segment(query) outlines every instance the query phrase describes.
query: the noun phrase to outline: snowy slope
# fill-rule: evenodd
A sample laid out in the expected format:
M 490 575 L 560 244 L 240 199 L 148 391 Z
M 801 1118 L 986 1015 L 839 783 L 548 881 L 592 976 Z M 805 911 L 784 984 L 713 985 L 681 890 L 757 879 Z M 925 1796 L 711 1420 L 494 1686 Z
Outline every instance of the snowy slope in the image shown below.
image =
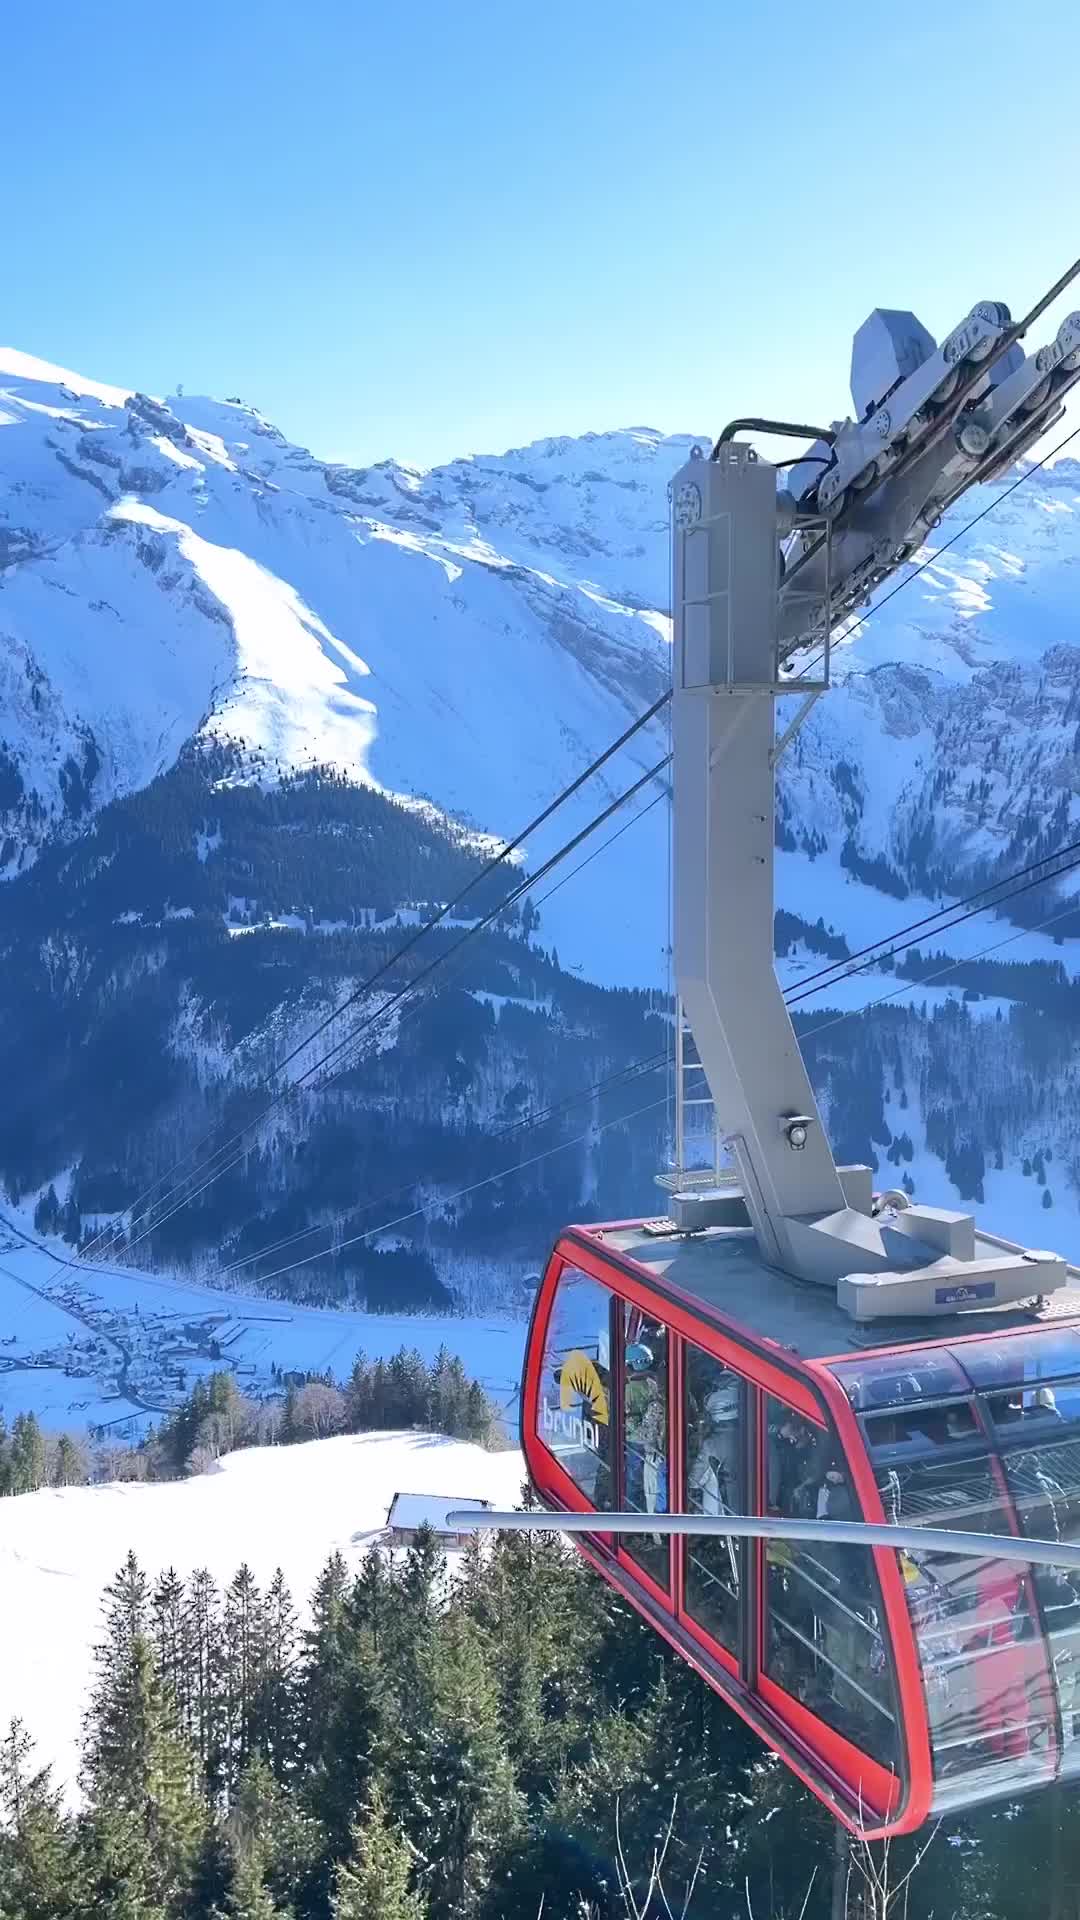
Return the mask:
M 499 836 L 513 833 L 658 693 L 666 673 L 667 481 L 693 442 L 644 428 L 552 440 L 419 473 L 390 462 L 365 470 L 329 465 L 290 443 L 251 406 L 186 396 L 155 402 L 4 350 L 0 354 L 0 825 L 9 828 L 0 863 L 13 872 L 48 832 L 73 831 L 105 797 L 144 785 L 200 729 L 242 742 L 264 773 L 321 762 L 395 792 L 419 795 Z M 1075 570 L 1080 558 L 1080 467 L 1064 458 L 992 510 L 975 531 L 868 619 L 837 654 L 838 692 L 818 707 L 782 771 L 790 813 L 868 852 L 902 848 L 927 822 L 959 872 L 1009 851 L 1011 815 L 1029 804 L 1032 768 L 1068 783 L 1059 713 L 1046 706 L 1025 766 L 1003 767 L 990 819 L 971 821 L 959 801 L 934 790 L 945 732 L 951 764 L 977 758 L 988 726 L 1005 738 L 1033 720 L 1047 648 L 1076 645 Z M 651 786 L 638 803 L 644 817 L 545 908 L 541 931 L 566 962 L 616 984 L 665 978 L 667 827 Z M 638 740 L 526 850 L 536 864 L 663 753 L 663 727 Z M 817 873 L 824 905 L 844 906 L 833 845 Z M 842 759 L 861 787 L 857 820 L 846 817 L 834 770 Z M 972 495 L 942 526 L 941 541 L 988 502 Z
M 248 408 L 175 398 L 171 406 L 93 386 L 15 353 L 0 356 L 0 694 L 3 704 L 0 803 L 7 797 L 7 871 L 19 870 L 47 832 L 74 829 L 102 800 L 144 785 L 200 729 L 240 742 L 269 774 L 319 762 L 395 792 L 418 795 L 502 837 L 515 831 L 662 689 L 666 650 L 663 620 L 577 581 L 582 545 L 559 552 L 575 510 L 608 524 L 607 495 L 634 506 L 619 522 L 619 571 L 655 561 L 665 476 L 679 449 L 618 435 L 650 478 L 565 481 L 554 514 L 525 541 L 516 504 L 507 503 L 502 549 L 481 536 L 487 517 L 454 480 L 427 476 L 423 496 L 386 469 L 367 479 L 311 460 Z M 661 730 L 652 744 L 642 740 L 528 852 L 538 861 L 662 752 Z M 656 973 L 662 908 L 657 902 L 649 925 L 631 908 L 621 930 Z M 605 865 L 604 898 L 590 896 L 596 931 L 630 875 L 631 861 Z M 666 830 L 650 816 L 647 865 L 657 872 Z M 433 510 L 441 488 L 456 491 L 440 522 Z M 581 951 L 595 965 L 602 957 L 586 936 Z M 593 559 L 612 559 L 593 532 Z
M 484 1499 L 502 1508 L 517 1505 L 526 1470 L 517 1451 L 490 1453 L 465 1443 L 419 1433 L 346 1436 L 294 1446 L 246 1451 L 225 1457 L 211 1474 L 174 1483 L 49 1490 L 0 1501 L 0 1633 L 10 1656 L 0 1663 L 0 1726 L 20 1715 L 37 1743 L 38 1763 L 51 1763 L 69 1798 L 77 1778 L 80 1720 L 92 1676 L 92 1652 L 100 1630 L 99 1597 L 131 1548 L 152 1578 L 169 1566 L 184 1576 L 204 1567 L 223 1585 L 245 1560 L 262 1587 L 280 1566 L 303 1616 L 314 1581 L 329 1555 L 337 1550 L 353 1569 L 386 1517 L 395 1491 Z

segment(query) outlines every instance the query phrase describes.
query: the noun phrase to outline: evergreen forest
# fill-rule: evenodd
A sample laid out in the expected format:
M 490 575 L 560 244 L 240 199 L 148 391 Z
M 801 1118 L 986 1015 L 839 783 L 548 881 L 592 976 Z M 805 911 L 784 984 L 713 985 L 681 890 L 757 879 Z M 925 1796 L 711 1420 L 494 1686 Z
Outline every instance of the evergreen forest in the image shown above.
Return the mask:
M 892 1846 L 858 1850 L 849 1885 L 834 1899 L 834 1837 L 828 1816 L 722 1704 L 554 1534 L 504 1535 L 466 1550 L 451 1575 L 432 1535 L 423 1530 L 407 1553 L 371 1546 L 353 1571 L 336 1555 L 325 1564 L 302 1620 L 279 1572 L 262 1589 L 244 1564 L 222 1591 L 206 1572 L 149 1574 L 130 1553 L 103 1595 L 102 1629 L 85 1721 L 79 1803 L 66 1805 L 18 1722 L 0 1740 L 0 1915 L 5 1920 L 623 1920 L 796 1920 L 1019 1920 L 1020 1915 L 1070 1920 L 1080 1853 L 1074 1798 L 1061 1789 Z

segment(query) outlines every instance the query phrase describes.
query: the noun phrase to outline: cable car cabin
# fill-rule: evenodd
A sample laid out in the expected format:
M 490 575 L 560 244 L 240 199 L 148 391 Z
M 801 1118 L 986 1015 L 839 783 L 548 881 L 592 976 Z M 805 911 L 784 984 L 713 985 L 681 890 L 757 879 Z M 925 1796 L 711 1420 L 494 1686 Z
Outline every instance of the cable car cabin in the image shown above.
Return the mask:
M 953 1315 L 868 1335 L 820 1288 L 793 1281 L 757 1259 L 752 1237 L 727 1232 L 676 1236 L 653 1223 L 567 1229 L 549 1260 L 534 1309 L 523 1390 L 522 1429 L 530 1476 L 548 1508 L 852 1518 L 1045 1538 L 1080 1539 L 1080 1318 L 1076 1276 L 1048 1310 L 1014 1308 Z M 1080 1774 L 1080 1585 L 1051 1569 L 967 1556 L 713 1537 L 613 1536 L 599 1527 L 576 1541 L 594 1567 L 688 1660 L 851 1830 L 872 1837 L 917 1829 L 927 1818 Z

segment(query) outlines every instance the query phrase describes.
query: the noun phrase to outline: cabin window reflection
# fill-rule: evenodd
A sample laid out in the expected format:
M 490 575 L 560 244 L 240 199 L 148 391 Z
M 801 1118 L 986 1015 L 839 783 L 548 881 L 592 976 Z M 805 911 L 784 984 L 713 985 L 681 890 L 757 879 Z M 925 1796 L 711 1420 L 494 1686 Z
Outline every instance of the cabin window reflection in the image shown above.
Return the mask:
M 1074 1378 L 1049 1384 L 1023 1385 L 990 1398 L 988 1405 L 1021 1530 L 1027 1537 L 1073 1543 L 1080 1537 L 1080 1381 Z M 1080 1776 L 1080 1577 L 1062 1568 L 1039 1566 L 1032 1569 L 1057 1698 L 1062 1749 L 1061 1772 L 1068 1777 Z
M 935 1779 L 934 1806 L 939 1811 L 993 1797 L 1009 1785 L 1030 1785 L 1048 1777 L 1054 1766 L 1054 1691 L 1034 1609 L 1030 1573 L 1021 1566 L 960 1549 L 948 1552 L 905 1549 L 898 1557 L 923 1675 Z M 886 1517 L 893 1524 L 938 1527 L 962 1533 L 1010 1533 L 1012 1520 L 1000 1465 L 988 1448 L 970 1401 L 950 1401 L 868 1418 L 863 1424 Z M 1069 1688 L 1072 1663 L 1063 1661 L 1062 1686 Z M 1070 1614 L 1070 1600 L 1063 1596 L 1063 1620 Z
M 560 1277 L 548 1325 L 538 1406 L 539 1437 L 590 1504 L 599 1509 L 611 1509 L 613 1502 L 611 1427 L 612 1394 L 610 1337 L 613 1296 L 604 1288 L 575 1268 L 566 1266 Z
M 627 1303 L 623 1308 L 623 1334 L 624 1378 L 623 1397 L 625 1510 L 644 1513 L 667 1513 L 669 1504 L 668 1413 L 668 1334 L 665 1325 Z M 627 1552 L 661 1587 L 669 1586 L 669 1536 L 659 1533 L 624 1535 L 622 1544 Z
M 828 1543 L 773 1540 L 766 1545 L 767 1603 L 764 1669 L 769 1677 L 840 1734 L 884 1766 L 895 1765 L 897 1757 L 896 1717 L 876 1573 L 869 1548 Z M 789 1518 L 857 1520 L 860 1514 L 836 1440 L 781 1402 L 766 1398 L 766 1511 Z
M 701 1515 L 744 1514 L 744 1474 L 745 1390 L 741 1377 L 712 1356 L 686 1342 L 685 1350 L 685 1413 L 686 1511 Z M 685 1566 L 685 1609 L 690 1618 L 730 1652 L 737 1652 L 740 1579 L 740 1542 L 724 1536 L 687 1536 Z

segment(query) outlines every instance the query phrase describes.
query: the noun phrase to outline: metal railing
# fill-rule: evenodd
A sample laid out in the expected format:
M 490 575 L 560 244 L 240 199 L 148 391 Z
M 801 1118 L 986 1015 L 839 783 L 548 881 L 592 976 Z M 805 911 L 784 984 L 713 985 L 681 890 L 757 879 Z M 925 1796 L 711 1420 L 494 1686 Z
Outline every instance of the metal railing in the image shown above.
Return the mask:
M 662 1534 L 730 1538 L 757 1538 L 830 1543 L 922 1553 L 961 1553 L 982 1558 L 1063 1567 L 1080 1574 L 1080 1545 L 1002 1535 L 864 1522 L 789 1519 L 778 1516 L 752 1516 L 657 1512 L 482 1511 L 449 1512 L 446 1525 L 454 1531 L 482 1530 L 600 1534 Z

